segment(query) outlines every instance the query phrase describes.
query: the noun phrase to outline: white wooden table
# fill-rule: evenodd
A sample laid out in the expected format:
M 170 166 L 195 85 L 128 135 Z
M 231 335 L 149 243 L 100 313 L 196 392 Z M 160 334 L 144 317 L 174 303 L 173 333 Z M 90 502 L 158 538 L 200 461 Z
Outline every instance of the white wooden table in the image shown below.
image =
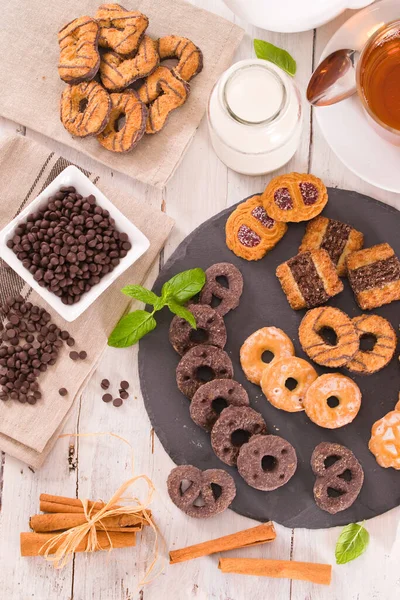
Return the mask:
M 146 568 L 146 554 L 142 543 L 135 548 L 86 556 L 79 554 L 63 571 L 57 571 L 42 559 L 22 559 L 19 555 L 19 532 L 28 530 L 28 517 L 38 511 L 38 499 L 41 492 L 64 495 L 107 499 L 130 474 L 130 453 L 125 445 L 111 438 L 76 438 L 73 456 L 70 460 L 68 439 L 59 440 L 44 467 L 36 473 L 13 458 L 1 455 L 0 463 L 0 597 L 9 600 L 153 600 L 241 600 L 264 598 L 284 600 L 386 600 L 400 597 L 400 536 L 397 531 L 400 508 L 367 522 L 372 541 L 367 553 L 355 562 L 345 566 L 334 566 L 332 586 L 328 587 L 287 580 L 273 580 L 221 574 L 217 568 L 218 555 L 174 566 L 167 565 L 163 574 L 148 586 L 140 587 L 140 578 Z M 173 465 L 153 432 L 141 398 L 137 370 L 137 348 L 121 350 L 109 348 L 81 398 L 77 401 L 65 430 L 69 432 L 91 432 L 112 431 L 128 439 L 134 447 L 136 473 L 146 473 L 153 479 L 158 491 L 153 507 L 155 517 L 166 539 L 168 548 L 177 548 L 250 527 L 256 523 L 229 510 L 209 522 L 188 519 L 172 504 L 166 492 L 166 478 Z M 201 124 L 195 138 L 175 176 L 163 191 L 150 188 L 111 171 L 77 153 L 17 124 L 2 120 L 0 124 L 0 136 L 16 131 L 42 143 L 82 166 L 99 173 L 113 185 L 121 187 L 143 201 L 163 210 L 176 219 L 176 225 L 160 260 L 161 265 L 186 235 L 207 218 L 247 196 L 263 189 L 268 178 L 241 176 L 227 169 L 217 158 L 211 148 L 205 119 Z M 309 107 L 305 105 L 304 131 L 300 148 L 285 170 L 310 171 L 324 180 L 326 184 L 359 191 L 400 208 L 400 197 L 377 189 L 363 182 L 338 161 L 321 136 Z M 252 57 L 252 39 L 256 37 L 268 40 L 287 49 L 297 59 L 298 67 L 297 82 L 303 90 L 324 46 L 332 34 L 351 15 L 350 11 L 331 23 L 315 31 L 292 35 L 267 33 L 238 21 L 220 0 L 196 0 L 196 4 L 237 22 L 247 30 L 235 60 Z M 334 548 L 340 529 L 314 531 L 292 530 L 277 526 L 277 538 L 274 543 L 232 553 L 239 556 L 274 558 L 334 563 Z M 128 379 L 131 383 L 132 397 L 119 410 L 101 401 L 99 381 L 108 376 L 114 380 Z M 150 286 L 158 271 L 157 264 L 146 284 Z

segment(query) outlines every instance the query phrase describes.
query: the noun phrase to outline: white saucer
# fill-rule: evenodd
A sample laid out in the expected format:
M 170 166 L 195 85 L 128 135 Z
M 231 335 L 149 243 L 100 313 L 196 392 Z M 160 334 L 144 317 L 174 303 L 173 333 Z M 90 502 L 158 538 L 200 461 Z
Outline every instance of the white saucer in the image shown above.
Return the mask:
M 356 95 L 337 104 L 327 107 L 320 107 L 315 109 L 316 118 L 326 140 L 339 159 L 352 171 L 365 181 L 377 187 L 393 192 L 400 193 L 400 148 L 387 142 L 376 133 L 368 123 L 360 101 Z M 341 48 L 348 48 L 361 49 L 367 40 L 379 26 L 400 18 L 400 0 L 384 0 L 372 5 L 351 17 L 333 36 L 322 53 L 321 60 L 334 51 Z

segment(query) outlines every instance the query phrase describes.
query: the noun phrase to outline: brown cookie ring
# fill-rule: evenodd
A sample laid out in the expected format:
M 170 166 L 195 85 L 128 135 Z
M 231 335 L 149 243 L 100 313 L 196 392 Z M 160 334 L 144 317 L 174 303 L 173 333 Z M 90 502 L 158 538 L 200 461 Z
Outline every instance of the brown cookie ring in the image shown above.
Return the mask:
M 314 496 L 317 506 L 331 514 L 335 514 L 348 508 L 352 505 L 360 493 L 364 479 L 364 473 L 361 465 L 353 453 L 346 447 L 336 443 L 322 442 L 314 449 L 311 459 L 311 466 L 314 473 L 317 477 L 314 486 Z
M 99 69 L 101 81 L 104 87 L 113 92 L 121 91 L 138 79 L 146 77 L 154 71 L 159 66 L 159 55 L 158 55 L 155 42 L 149 36 L 144 36 L 139 46 L 137 54 L 132 58 L 125 58 L 114 52 L 107 52 L 102 55 Z
M 100 27 L 100 31 L 98 43 L 102 47 L 111 49 L 122 55 L 128 55 L 136 52 L 149 23 L 148 19 L 145 15 L 138 11 L 129 11 L 118 4 L 104 4 L 99 6 L 97 11 L 95 17 Z
M 111 108 L 111 98 L 105 89 L 97 82 L 91 81 L 73 85 L 68 85 L 63 91 L 61 96 L 60 111 L 60 118 L 62 123 L 65 128 L 71 135 L 82 138 L 97 135 L 103 131 L 106 126 L 110 116 Z
M 215 453 L 220 460 L 229 465 L 235 465 L 240 451 L 240 447 L 250 439 L 254 435 L 266 433 L 266 425 L 262 415 L 253 409 L 247 406 L 229 406 L 222 411 L 211 432 L 211 444 Z
M 281 437 L 274 435 L 256 435 L 251 438 L 249 442 L 243 445 L 240 449 L 237 461 L 238 472 L 248 485 L 256 489 L 267 491 L 272 491 L 286 484 L 295 473 L 297 466 L 297 456 L 294 447 L 286 440 Z
M 212 305 L 213 299 L 215 298 L 220 300 L 220 303 L 213 309 L 222 316 L 223 316 L 238 306 L 243 289 L 243 278 L 239 269 L 234 265 L 230 263 L 216 263 L 208 268 L 205 272 L 206 274 L 206 282 L 200 294 L 200 304 Z M 218 281 L 218 277 L 227 279 L 227 288 Z
M 200 73 L 203 67 L 203 56 L 201 50 L 192 42 L 186 38 L 173 35 L 169 35 L 158 40 L 158 51 L 161 60 L 172 58 L 177 58 L 179 62 L 177 66 L 173 69 L 184 81 L 188 81 Z
M 99 69 L 100 61 L 100 55 L 98 51 L 99 26 L 95 19 L 88 16 L 84 16 L 76 19 L 64 26 L 58 33 L 58 41 L 60 48 L 60 54 L 58 68 L 58 72 L 61 79 L 67 83 L 72 84 L 76 84 L 93 79 Z
M 173 503 L 187 515 L 196 518 L 208 518 L 216 515 L 226 510 L 236 496 L 236 487 L 233 478 L 228 473 L 221 469 L 210 469 L 203 471 L 193 466 L 187 465 L 175 467 L 168 476 L 167 485 L 169 495 Z M 189 487 L 182 491 L 183 485 L 185 482 L 189 483 Z M 200 498 L 203 505 L 195 505 Z M 217 493 L 218 488 L 220 493 Z
M 360 340 L 367 336 L 374 336 L 376 340 L 372 349 L 368 350 L 363 350 L 359 349 L 351 360 L 344 366 L 350 371 L 362 375 L 369 375 L 377 372 L 384 368 L 392 359 L 396 350 L 397 344 L 397 337 L 395 331 L 390 322 L 380 316 L 372 314 L 370 315 L 365 314 L 354 318 L 352 320 Z
M 191 400 L 195 393 L 205 382 L 201 377 L 198 370 L 206 368 L 209 372 L 210 370 L 212 379 L 233 379 L 233 365 L 227 353 L 221 349 L 213 346 L 208 346 L 203 344 L 190 349 L 182 358 L 177 367 L 176 372 L 177 385 L 180 391 Z
M 247 392 L 241 384 L 231 379 L 216 379 L 201 386 L 194 395 L 190 404 L 190 416 L 195 423 L 207 431 L 210 431 L 220 416 L 221 410 L 216 410 L 216 407 L 223 405 L 223 409 L 229 406 L 249 406 L 249 398 Z
M 146 119 L 147 119 L 147 108 L 139 99 L 136 92 L 132 90 L 127 90 L 124 92 L 110 94 L 111 104 L 111 109 L 109 119 L 107 125 L 97 138 L 100 144 L 109 151 L 120 153 L 130 151 L 135 147 L 144 135 Z M 118 130 L 118 122 L 121 117 L 125 117 L 125 124 Z
M 190 349 L 201 344 L 214 346 L 223 349 L 227 340 L 227 334 L 225 324 L 223 318 L 214 309 L 207 305 L 199 304 L 192 304 L 187 307 L 196 319 L 197 330 L 193 329 L 189 323 L 184 319 L 176 315 L 172 320 L 169 331 L 169 339 L 174 349 L 182 356 Z M 201 341 L 196 341 L 195 336 L 198 336 L 200 332 L 204 334 L 205 339 Z
M 139 97 L 142 102 L 149 106 L 149 112 L 146 127 L 146 134 L 152 134 L 157 133 L 164 127 L 171 112 L 183 105 L 187 99 L 190 89 L 189 85 L 176 74 L 166 67 L 160 66 L 152 74 L 148 76 L 144 83 L 138 90 Z

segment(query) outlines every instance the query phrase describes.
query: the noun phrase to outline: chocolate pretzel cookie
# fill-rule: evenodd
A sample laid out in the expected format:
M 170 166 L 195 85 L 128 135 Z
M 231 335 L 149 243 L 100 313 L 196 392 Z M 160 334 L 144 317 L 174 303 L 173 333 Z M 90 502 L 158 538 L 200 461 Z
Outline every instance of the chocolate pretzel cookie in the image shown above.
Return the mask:
M 190 416 L 194 422 L 205 430 L 210 431 L 214 425 L 223 409 L 229 406 L 249 406 L 249 398 L 247 393 L 241 384 L 231 379 L 216 379 L 201 386 L 194 395 L 190 404 Z
M 137 54 L 132 58 L 125 58 L 114 52 L 107 52 L 102 55 L 100 66 L 100 77 L 103 85 L 110 91 L 119 91 L 124 89 L 138 79 L 146 77 L 154 71 L 159 66 L 159 57 L 157 51 L 155 42 L 148 36 L 144 36 L 139 46 Z
M 294 310 L 298 310 L 306 308 L 312 308 L 324 304 L 332 297 L 343 291 L 343 284 L 339 278 L 334 265 L 331 260 L 326 250 L 318 249 L 300 253 L 277 267 L 276 274 L 279 280 L 290 305 Z
M 190 399 L 194 396 L 195 392 L 206 382 L 202 372 L 206 371 L 211 380 L 216 379 L 233 379 L 233 368 L 232 363 L 227 353 L 221 349 L 213 346 L 200 345 L 192 348 L 183 356 L 177 367 L 176 372 L 177 385 L 181 392 Z
M 265 189 L 262 195 L 262 201 L 265 209 L 270 217 L 280 222 L 297 222 L 309 220 L 315 217 L 322 211 L 328 200 L 327 189 L 321 180 L 314 176 L 309 174 L 290 173 L 273 178 Z
M 120 5 L 115 3 L 100 5 L 96 13 L 95 17 L 100 27 L 99 44 L 102 47 L 111 49 L 122 55 L 134 54 L 137 50 L 143 35 L 148 26 L 149 20 L 145 15 L 138 11 L 128 11 Z
M 369 310 L 400 299 L 400 262 L 389 244 L 385 243 L 354 252 L 347 258 L 348 278 L 360 308 L 364 310 Z
M 127 90 L 123 92 L 110 94 L 111 104 L 111 110 L 108 122 L 106 126 L 97 139 L 102 146 L 111 151 L 120 153 L 129 151 L 134 148 L 143 136 L 148 112 L 146 107 L 139 99 L 137 93 L 133 90 Z M 125 117 L 125 123 L 120 129 L 119 122 L 122 117 Z
M 70 134 L 77 137 L 85 137 L 97 135 L 104 130 L 110 117 L 111 105 L 111 100 L 109 95 L 103 87 L 95 81 L 85 82 L 75 85 L 68 85 L 64 90 L 61 97 L 60 112 L 60 117 L 63 125 Z
M 205 271 L 206 275 L 206 282 L 200 294 L 200 303 L 211 305 L 214 299 L 219 299 L 220 303 L 214 307 L 215 311 L 222 316 L 226 314 L 237 307 L 243 290 L 243 278 L 241 273 L 237 267 L 230 263 L 218 263 L 211 266 Z M 221 279 L 226 280 L 227 286 L 222 284 Z
M 299 252 L 303 252 L 322 248 L 327 251 L 336 269 L 339 276 L 345 276 L 347 272 L 346 260 L 351 253 L 362 248 L 364 235 L 349 225 L 336 220 L 330 219 L 319 215 L 307 224 L 306 232 L 302 240 Z
M 74 84 L 93 79 L 99 69 L 100 61 L 100 56 L 98 50 L 99 26 L 95 19 L 87 16 L 83 16 L 76 19 L 64 26 L 58 33 L 58 41 L 60 48 L 60 55 L 58 67 L 58 71 L 61 79 L 70 84 Z
M 214 309 L 207 305 L 199 304 L 193 304 L 187 307 L 195 318 L 197 329 L 192 329 L 191 325 L 184 319 L 176 315 L 172 320 L 169 331 L 169 338 L 172 345 L 179 354 L 183 355 L 190 349 L 201 344 L 215 346 L 219 348 L 224 348 L 227 340 L 227 336 L 225 324 L 223 318 Z
M 192 42 L 186 38 L 173 35 L 169 35 L 158 40 L 158 50 L 161 60 L 172 58 L 177 58 L 179 62 L 174 70 L 183 80 L 188 81 L 198 74 L 202 70 L 203 64 L 203 56 L 201 50 Z

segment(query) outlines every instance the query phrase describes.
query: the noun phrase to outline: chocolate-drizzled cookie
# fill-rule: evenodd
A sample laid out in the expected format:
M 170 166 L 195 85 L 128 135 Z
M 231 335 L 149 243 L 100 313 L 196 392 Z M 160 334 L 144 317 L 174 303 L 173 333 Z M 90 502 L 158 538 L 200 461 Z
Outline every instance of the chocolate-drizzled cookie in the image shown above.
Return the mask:
M 138 11 L 129 11 L 120 5 L 115 3 L 100 5 L 96 13 L 95 18 L 100 26 L 99 45 L 102 47 L 111 49 L 122 55 L 134 54 L 137 50 L 143 35 L 148 26 L 149 22 L 148 18 L 143 14 Z
M 79 84 L 66 86 L 61 96 L 60 113 L 61 122 L 65 128 L 71 135 L 82 138 L 97 135 L 103 131 L 106 126 L 110 116 L 111 108 L 111 98 L 105 89 L 98 83 L 94 81 L 84 82 Z
M 198 304 L 192 304 L 187 307 L 195 318 L 197 330 L 194 330 L 186 320 L 176 315 L 172 320 L 169 331 L 169 338 L 172 345 L 177 352 L 182 356 L 190 349 L 201 344 L 215 346 L 219 348 L 224 348 L 227 340 L 227 336 L 225 324 L 221 315 L 208 305 Z M 202 332 L 201 341 L 197 341 L 194 335 L 198 336 Z
M 212 304 L 214 297 L 221 302 L 213 308 L 222 316 L 223 316 L 238 306 L 243 289 L 243 278 L 241 273 L 237 267 L 230 263 L 216 263 L 208 268 L 205 272 L 206 274 L 206 282 L 200 294 L 200 300 L 201 304 Z M 226 287 L 219 282 L 219 278 L 224 278 L 227 283 Z
M 105 88 L 111 91 L 121 91 L 138 79 L 146 77 L 154 71 L 159 66 L 159 55 L 158 55 L 155 42 L 149 36 L 144 36 L 139 46 L 137 54 L 132 58 L 128 58 L 121 56 L 115 52 L 107 52 L 102 55 L 100 66 L 100 75 L 101 81 Z
M 358 496 L 362 487 L 364 479 L 364 473 L 361 465 L 352 452 L 346 447 L 336 443 L 322 442 L 314 450 L 311 459 L 311 466 L 316 478 L 314 486 L 314 496 L 317 506 L 331 514 L 335 514 L 348 508 L 352 505 Z
M 233 368 L 232 363 L 227 353 L 221 349 L 213 346 L 201 345 L 192 348 L 183 356 L 177 367 L 176 372 L 177 385 L 181 392 L 191 400 L 195 393 L 206 381 L 203 377 L 202 371 L 207 371 L 207 375 L 212 379 L 233 379 Z
M 178 65 L 174 68 L 174 72 L 184 81 L 188 81 L 198 74 L 202 70 L 203 64 L 203 56 L 201 50 L 192 42 L 186 38 L 173 35 L 169 35 L 158 40 L 158 50 L 161 60 L 172 58 L 178 58 Z
M 397 337 L 395 331 L 389 321 L 380 316 L 373 314 L 365 314 L 354 318 L 352 320 L 358 334 L 360 341 L 365 337 L 373 337 L 375 340 L 373 347 L 368 350 L 359 349 L 351 360 L 345 366 L 348 370 L 361 375 L 367 375 L 375 373 L 384 368 L 392 359 L 396 350 L 397 342 Z
M 332 297 L 343 291 L 343 284 L 337 274 L 335 267 L 330 258 L 326 250 L 318 249 L 300 253 L 277 267 L 276 274 L 279 280 L 290 305 L 294 310 L 298 310 L 306 308 L 312 308 L 324 304 Z
M 190 404 L 190 416 L 194 422 L 205 430 L 210 431 L 218 419 L 223 409 L 229 406 L 249 406 L 249 398 L 247 392 L 241 384 L 231 379 L 216 379 L 201 386 L 194 395 Z
M 135 90 L 127 90 L 123 92 L 110 94 L 112 106 L 108 122 L 106 126 L 97 139 L 101 145 L 107 149 L 118 153 L 127 152 L 133 149 L 143 136 L 145 131 L 145 125 L 148 113 L 147 108 L 139 99 Z M 119 124 L 122 117 L 125 117 L 125 124 L 120 128 Z
M 93 79 L 99 69 L 100 57 L 98 50 L 99 26 L 96 20 L 88 16 L 84 16 L 76 19 L 64 26 L 58 33 L 58 41 L 60 48 L 60 54 L 58 68 L 59 75 L 62 80 L 70 84 L 75 84 Z

